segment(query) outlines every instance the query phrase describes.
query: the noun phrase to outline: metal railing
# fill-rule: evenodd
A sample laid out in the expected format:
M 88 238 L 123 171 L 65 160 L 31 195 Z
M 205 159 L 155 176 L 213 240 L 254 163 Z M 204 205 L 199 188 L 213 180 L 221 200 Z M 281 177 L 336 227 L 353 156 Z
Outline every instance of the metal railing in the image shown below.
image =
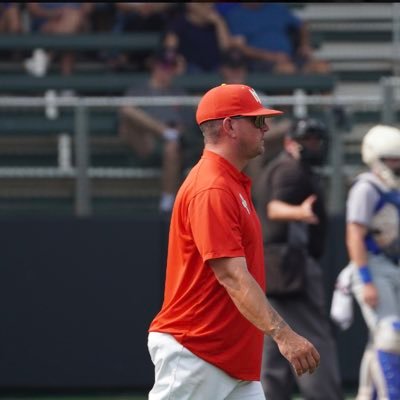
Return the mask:
M 50 97 L 13 97 L 5 96 L 0 98 L 0 108 L 30 107 L 35 108 L 57 107 L 61 108 L 68 107 L 74 109 L 74 119 L 75 167 L 68 161 L 61 161 L 58 167 L 0 167 L 0 177 L 25 178 L 29 177 L 44 178 L 54 177 L 75 179 L 75 215 L 80 216 L 88 216 L 92 214 L 91 179 L 97 177 L 115 179 L 130 177 L 154 177 L 159 175 L 159 169 L 155 168 L 142 169 L 136 168 L 90 167 L 90 155 L 88 114 L 91 110 L 101 107 L 116 108 L 124 105 L 147 106 L 178 105 L 196 107 L 200 97 L 196 96 L 144 97 Z M 396 112 L 399 107 L 399 98 L 400 78 L 392 77 L 381 78 L 381 93 L 377 95 L 364 96 L 306 95 L 301 89 L 289 96 L 261 96 L 262 103 L 277 106 L 292 106 L 294 116 L 301 117 L 307 115 L 310 106 L 323 107 L 326 112 L 328 127 L 331 133 L 330 144 L 330 163 L 324 170 L 325 174 L 329 176 L 330 182 L 329 209 L 331 213 L 338 213 L 342 211 L 344 206 L 343 202 L 345 186 L 344 181 L 345 176 L 351 173 L 351 168 L 344 168 L 343 136 L 336 125 L 332 111 L 334 107 L 351 107 L 363 110 L 371 109 L 380 111 L 380 120 L 375 123 L 397 124 Z M 72 149 L 68 148 L 71 142 L 61 135 L 59 146 L 59 152 L 66 151 L 66 155 L 59 154 L 59 161 L 68 156 Z

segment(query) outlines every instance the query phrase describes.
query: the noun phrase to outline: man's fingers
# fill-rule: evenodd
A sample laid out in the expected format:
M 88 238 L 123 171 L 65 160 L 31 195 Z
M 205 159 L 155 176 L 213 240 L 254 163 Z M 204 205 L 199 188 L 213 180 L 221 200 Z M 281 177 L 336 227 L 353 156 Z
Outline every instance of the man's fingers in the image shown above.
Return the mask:
M 318 367 L 320 360 L 320 355 L 317 350 L 316 350 L 314 346 L 311 350 L 311 355 L 316 362 Z
M 292 362 L 292 365 L 295 371 L 297 376 L 301 376 L 303 373 L 303 369 L 299 361 L 300 360 L 296 360 Z
M 310 195 L 307 199 L 308 203 L 311 204 L 315 202 L 317 198 L 318 197 L 314 194 L 312 195 Z
M 311 374 L 314 372 L 319 365 L 320 361 L 320 356 L 317 350 L 312 346 L 309 351 L 305 354 L 293 360 L 292 365 L 296 372 L 297 376 L 300 376 L 307 372 Z
M 309 366 L 308 371 L 310 374 L 314 372 L 318 366 L 319 364 L 319 359 L 316 359 L 311 353 L 309 356 L 308 362 Z

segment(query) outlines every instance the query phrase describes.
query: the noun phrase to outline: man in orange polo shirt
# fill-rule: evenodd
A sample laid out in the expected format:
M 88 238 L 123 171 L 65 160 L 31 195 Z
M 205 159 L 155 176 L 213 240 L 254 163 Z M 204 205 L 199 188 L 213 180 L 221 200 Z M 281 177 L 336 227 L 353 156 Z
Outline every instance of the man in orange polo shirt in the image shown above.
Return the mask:
M 149 400 L 173 399 L 180 400 L 260 400 L 265 398 L 260 381 L 261 361 L 264 335 L 269 335 L 275 340 L 281 352 L 289 361 L 298 375 L 308 372 L 312 373 L 319 364 L 319 354 L 311 343 L 294 332 L 269 304 L 265 294 L 263 247 L 260 224 L 251 199 L 251 181 L 242 171 L 250 160 L 264 152 L 263 136 L 269 130 L 265 119 L 282 113 L 264 107 L 254 89 L 246 85 L 231 84 L 214 87 L 204 95 L 198 106 L 196 118 L 204 137 L 205 147 L 201 159 L 192 169 L 178 192 L 171 217 L 164 301 L 161 310 L 150 325 L 148 344 L 150 354 L 155 367 L 155 383 L 149 395 Z

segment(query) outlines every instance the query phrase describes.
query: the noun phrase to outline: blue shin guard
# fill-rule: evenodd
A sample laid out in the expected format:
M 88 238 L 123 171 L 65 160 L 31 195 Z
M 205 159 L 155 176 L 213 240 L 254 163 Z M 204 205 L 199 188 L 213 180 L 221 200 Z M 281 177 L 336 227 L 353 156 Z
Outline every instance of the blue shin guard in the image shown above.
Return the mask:
M 377 363 L 380 367 L 375 369 L 374 380 L 378 393 L 378 398 L 384 398 L 390 400 L 400 400 L 400 320 L 394 317 L 381 319 L 383 320 L 379 322 L 375 335 L 375 346 L 377 358 Z

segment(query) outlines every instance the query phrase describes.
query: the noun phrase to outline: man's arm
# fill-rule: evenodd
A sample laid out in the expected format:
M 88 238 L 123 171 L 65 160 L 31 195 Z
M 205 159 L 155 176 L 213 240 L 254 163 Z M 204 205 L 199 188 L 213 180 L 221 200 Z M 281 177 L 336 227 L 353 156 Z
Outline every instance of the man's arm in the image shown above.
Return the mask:
M 299 205 L 294 205 L 284 202 L 280 200 L 273 200 L 269 202 L 266 206 L 266 210 L 267 216 L 270 220 L 285 221 L 296 221 L 305 222 L 311 224 L 316 224 L 319 222 L 318 218 L 314 213 L 312 209 L 312 205 L 316 200 L 316 195 L 310 195 Z
M 346 243 L 350 259 L 357 265 L 363 265 L 367 264 L 368 260 L 367 251 L 365 247 L 364 240 L 368 230 L 366 226 L 356 223 L 348 223 L 346 227 Z
M 299 54 L 309 59 L 312 57 L 312 49 L 310 39 L 309 31 L 306 23 L 304 22 L 300 25 L 299 31 L 299 35 L 300 41 L 298 51 Z
M 62 13 L 62 8 L 48 9 L 47 8 L 42 6 L 40 2 L 31 2 L 29 3 L 25 3 L 27 4 L 27 8 L 30 14 L 35 17 L 38 18 L 55 18 L 59 17 Z
M 253 47 L 247 43 L 245 37 L 240 35 L 236 35 L 236 36 L 232 38 L 233 43 L 242 51 L 245 56 L 251 59 L 269 62 L 290 62 L 290 57 L 286 53 L 278 51 L 271 51 L 260 48 Z
M 165 124 L 153 118 L 144 111 L 138 108 L 131 106 L 124 106 L 121 110 L 121 115 L 125 117 L 133 123 L 141 125 L 145 128 L 153 132 L 159 136 L 163 136 L 167 139 L 173 139 L 177 138 L 179 134 L 177 130 L 170 128 Z M 169 137 L 168 135 L 173 136 L 175 137 Z
M 264 293 L 247 268 L 245 257 L 237 257 L 235 258 L 224 258 L 209 260 L 209 264 L 214 272 L 218 281 L 227 291 L 230 297 L 242 315 L 265 334 L 271 336 L 277 344 L 281 353 L 291 364 L 299 376 L 306 372 L 312 373 L 318 365 L 320 357 L 317 351 L 311 343 L 301 336 L 295 333 L 273 308 L 269 303 Z
M 369 229 L 364 225 L 352 222 L 348 222 L 346 228 L 346 243 L 350 260 L 359 268 L 363 268 L 367 268 L 368 258 L 367 250 L 365 246 L 364 239 Z M 378 305 L 378 293 L 376 288 L 372 281 L 370 282 L 364 282 L 363 294 L 364 300 L 367 304 L 374 308 Z M 366 269 L 367 274 L 370 272 Z
M 222 50 L 229 48 L 232 42 L 231 34 L 225 21 L 221 15 L 216 11 L 216 10 L 212 9 L 207 11 L 206 16 L 209 22 L 214 25 L 216 32 L 217 39 L 219 47 Z

